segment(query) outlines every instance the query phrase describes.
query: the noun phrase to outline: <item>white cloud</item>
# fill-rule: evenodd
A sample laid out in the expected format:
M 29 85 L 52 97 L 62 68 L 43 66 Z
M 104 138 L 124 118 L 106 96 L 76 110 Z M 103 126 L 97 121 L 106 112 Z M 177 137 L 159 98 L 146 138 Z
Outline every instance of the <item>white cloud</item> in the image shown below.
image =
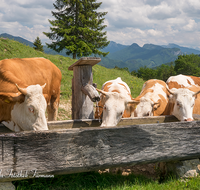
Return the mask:
M 129 45 L 133 43 L 137 43 L 141 46 L 146 43 L 162 44 L 175 43 L 190 47 L 197 47 L 200 42 L 200 0 L 123 0 L 97 0 L 102 3 L 101 7 L 96 11 L 109 13 L 105 16 L 105 21 L 108 40 L 123 44 Z M 55 19 L 50 12 L 54 10 L 53 4 L 56 0 L 2 0 L 0 8 L 0 33 L 7 33 L 16 36 L 20 36 L 30 41 L 34 41 L 38 35 L 43 42 L 49 42 L 49 39 L 42 32 L 49 32 L 50 26 L 48 19 L 53 20 Z

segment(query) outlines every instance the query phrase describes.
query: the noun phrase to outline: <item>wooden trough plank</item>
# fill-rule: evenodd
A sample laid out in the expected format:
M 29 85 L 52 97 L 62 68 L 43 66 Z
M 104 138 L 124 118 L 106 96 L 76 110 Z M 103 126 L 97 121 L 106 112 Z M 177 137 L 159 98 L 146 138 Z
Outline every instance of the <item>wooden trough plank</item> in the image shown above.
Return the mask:
M 101 119 L 100 121 L 97 119 L 82 119 L 78 120 L 72 120 L 54 121 L 48 122 L 48 126 L 49 130 L 65 129 L 72 128 L 92 127 L 99 127 L 101 124 Z M 125 125 L 145 124 L 156 123 L 170 122 L 174 122 L 178 121 L 175 116 L 169 115 L 171 116 L 155 116 L 151 117 L 133 118 L 122 118 L 118 125 L 118 126 Z M 12 133 L 12 131 L 10 130 L 2 124 L 0 124 L 0 134 L 3 133 Z
M 48 122 L 49 131 L 50 130 L 64 129 L 73 128 L 94 127 L 99 127 L 101 123 L 101 119 L 100 121 L 97 119 L 84 119 L 80 120 L 72 120 L 54 121 Z M 122 118 L 121 120 L 117 126 L 126 125 L 146 124 L 156 123 L 173 122 L 178 122 L 177 118 L 171 115 L 166 115 L 168 116 L 154 116 L 150 117 L 132 118 Z M 3 133 L 12 133 L 12 131 L 10 130 L 2 124 L 0 124 L 0 134 Z M 194 114 L 193 116 L 195 120 L 200 120 L 200 115 L 196 115 Z
M 66 174 L 91 171 L 113 167 L 148 163 L 166 161 L 170 161 L 191 159 L 200 157 L 200 121 L 194 121 L 192 122 L 173 122 L 165 123 L 122 126 L 111 128 L 102 128 L 98 127 L 92 128 L 80 128 L 51 131 L 53 130 L 45 131 L 24 132 L 5 134 L 0 134 L 0 146 L 3 148 L 0 152 L 0 162 L 1 174 L 4 178 L 0 179 L 2 181 L 12 181 L 16 178 L 9 178 L 9 172 L 11 171 L 17 173 L 27 173 L 31 178 L 36 170 L 36 174 Z
M 100 121 L 97 119 L 82 119 L 78 120 L 72 120 L 58 121 L 54 121 L 48 122 L 48 126 L 50 130 L 65 129 L 69 128 L 73 128 L 92 127 L 99 127 L 101 124 L 101 119 Z M 172 122 L 176 122 L 178 121 L 177 118 L 171 115 L 169 116 L 154 116 L 150 117 L 132 118 L 122 118 L 118 125 L 116 126 L 126 125 L 145 124 L 155 123 Z

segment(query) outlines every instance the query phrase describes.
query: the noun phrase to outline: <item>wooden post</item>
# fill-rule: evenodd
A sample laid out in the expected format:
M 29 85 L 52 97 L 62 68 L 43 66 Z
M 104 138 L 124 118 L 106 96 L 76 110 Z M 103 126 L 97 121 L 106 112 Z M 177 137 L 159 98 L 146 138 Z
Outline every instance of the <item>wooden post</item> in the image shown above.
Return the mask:
M 83 57 L 76 62 L 67 69 L 69 70 L 73 70 L 73 74 L 74 74 L 72 81 L 72 119 L 93 119 L 94 115 L 93 110 L 93 102 L 95 101 L 99 101 L 100 99 L 99 95 L 95 88 L 91 85 L 93 85 L 93 81 L 92 66 L 96 64 L 101 61 L 101 58 L 91 57 Z

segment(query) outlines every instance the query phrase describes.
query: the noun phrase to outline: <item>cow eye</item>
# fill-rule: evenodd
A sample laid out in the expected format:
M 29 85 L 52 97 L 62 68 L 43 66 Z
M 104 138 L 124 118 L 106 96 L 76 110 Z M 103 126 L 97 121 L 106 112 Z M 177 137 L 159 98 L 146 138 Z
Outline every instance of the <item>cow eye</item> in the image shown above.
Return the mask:
M 182 105 L 178 102 L 177 101 L 177 106 L 180 107 Z
M 104 106 L 104 110 L 106 110 L 106 106 Z
M 34 113 L 34 108 L 31 106 L 28 108 L 29 112 Z

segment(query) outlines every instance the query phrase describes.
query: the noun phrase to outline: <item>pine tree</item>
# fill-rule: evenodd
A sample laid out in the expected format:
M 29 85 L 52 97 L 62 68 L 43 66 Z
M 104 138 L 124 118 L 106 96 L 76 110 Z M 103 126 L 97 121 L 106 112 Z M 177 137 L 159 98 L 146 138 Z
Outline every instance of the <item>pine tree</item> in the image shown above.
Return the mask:
M 36 47 L 33 47 L 34 49 L 39 51 L 44 52 L 43 47 L 43 46 L 39 37 L 37 37 L 34 42 L 33 45 Z
M 67 55 L 73 54 L 73 59 L 76 59 L 76 56 L 80 57 L 84 56 L 88 56 L 92 54 L 96 54 L 106 56 L 109 52 L 106 53 L 101 51 L 100 50 L 108 45 L 110 41 L 107 41 L 106 32 L 101 31 L 106 27 L 106 25 L 102 25 L 104 21 L 104 17 L 108 12 L 97 12 L 96 9 L 98 9 L 102 3 L 96 3 L 96 0 L 56 0 L 55 4 L 53 4 L 57 12 L 51 11 L 56 20 L 48 20 L 52 26 L 50 28 L 51 32 L 48 33 L 44 32 L 44 34 L 52 40 L 51 44 L 46 43 L 48 47 L 58 52 L 59 52 L 65 49 Z

